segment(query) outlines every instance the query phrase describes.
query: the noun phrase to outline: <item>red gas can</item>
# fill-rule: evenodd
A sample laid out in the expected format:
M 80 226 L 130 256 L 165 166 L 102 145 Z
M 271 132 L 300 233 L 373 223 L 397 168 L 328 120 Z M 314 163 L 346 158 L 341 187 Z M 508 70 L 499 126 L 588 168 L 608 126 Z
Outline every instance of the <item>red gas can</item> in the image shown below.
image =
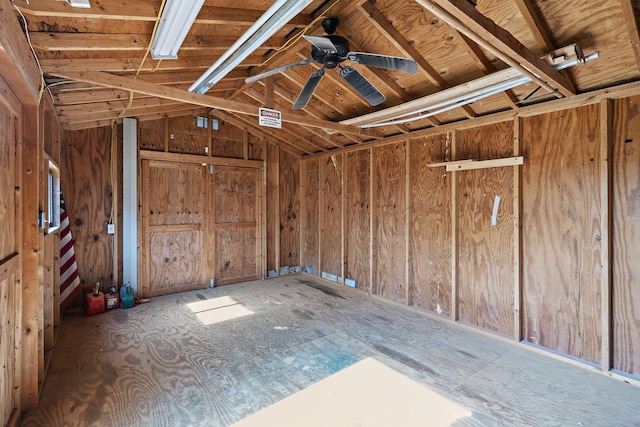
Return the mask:
M 100 291 L 96 297 L 93 293 L 87 293 L 85 296 L 85 312 L 87 316 L 103 313 L 105 310 L 105 298 L 104 293 Z

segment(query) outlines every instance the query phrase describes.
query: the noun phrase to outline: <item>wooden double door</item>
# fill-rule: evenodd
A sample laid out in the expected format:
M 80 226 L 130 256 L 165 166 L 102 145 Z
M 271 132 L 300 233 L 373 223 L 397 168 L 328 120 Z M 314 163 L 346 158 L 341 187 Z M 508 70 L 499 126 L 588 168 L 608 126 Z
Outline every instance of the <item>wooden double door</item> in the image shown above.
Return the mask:
M 251 280 L 262 277 L 262 235 L 264 228 L 262 224 L 262 170 L 257 168 L 220 166 L 150 160 L 142 160 L 141 233 L 142 247 L 140 264 L 139 288 L 144 296 L 151 296 Z

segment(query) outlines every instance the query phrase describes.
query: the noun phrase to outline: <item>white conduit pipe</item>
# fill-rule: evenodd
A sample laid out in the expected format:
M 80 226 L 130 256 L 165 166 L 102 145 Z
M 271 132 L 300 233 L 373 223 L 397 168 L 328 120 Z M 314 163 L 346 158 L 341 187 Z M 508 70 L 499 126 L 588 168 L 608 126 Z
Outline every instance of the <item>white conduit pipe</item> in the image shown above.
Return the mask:
M 216 70 L 245 44 L 245 42 L 261 29 L 262 26 L 284 7 L 289 0 L 277 0 L 237 41 L 201 76 L 188 90 L 192 92 L 196 90 L 203 82 L 209 78 L 212 73 Z M 214 86 L 211 83 L 209 87 Z M 279 28 L 275 28 L 276 32 Z M 197 93 L 205 93 L 199 91 Z
M 397 116 L 388 121 L 363 125 L 359 126 L 362 128 L 367 128 L 401 124 L 426 118 L 466 105 L 496 94 L 513 88 L 522 84 L 528 83 L 531 79 L 527 76 L 523 76 L 497 84 L 492 87 L 480 89 L 466 94 L 407 113 Z M 583 60 L 576 59 L 558 64 L 553 67 L 557 70 L 562 70 L 570 67 L 582 62 L 586 62 L 598 58 L 600 52 L 595 52 L 585 57 Z M 409 115 L 422 113 L 426 111 L 430 111 L 429 113 L 405 119 L 400 119 Z

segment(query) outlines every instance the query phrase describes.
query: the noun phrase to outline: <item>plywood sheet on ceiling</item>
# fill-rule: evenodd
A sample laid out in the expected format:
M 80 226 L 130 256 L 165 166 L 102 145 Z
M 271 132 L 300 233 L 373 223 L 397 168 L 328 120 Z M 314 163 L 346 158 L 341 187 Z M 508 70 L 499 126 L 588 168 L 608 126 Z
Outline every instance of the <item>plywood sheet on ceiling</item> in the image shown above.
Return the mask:
M 459 240 L 458 278 L 459 286 L 458 299 L 460 320 L 507 335 L 513 333 L 514 276 L 513 270 L 514 238 L 513 202 L 514 184 L 512 167 L 458 171 L 457 201 L 459 224 L 458 236 Z M 513 126 L 511 121 L 488 126 L 459 132 L 456 139 L 456 156 L 459 160 L 466 159 L 487 160 L 513 156 Z
M 438 163 L 446 160 L 449 153 L 448 135 L 438 135 L 412 141 L 410 149 L 410 184 L 411 188 L 410 197 L 411 215 L 409 224 L 411 244 L 410 270 L 411 304 L 447 316 L 451 313 L 451 274 L 452 268 L 451 259 L 452 255 L 451 238 L 451 195 L 450 176 L 444 172 L 444 168 L 427 167 L 432 163 Z
M 640 375 L 640 300 L 640 262 L 640 247 L 637 243 L 640 239 L 640 97 L 635 97 L 616 101 L 614 113 L 613 162 L 613 252 L 614 256 L 612 288 L 613 368 L 635 375 Z
M 523 211 L 522 215 L 523 233 L 523 334 L 526 341 L 594 362 L 600 362 L 601 320 L 601 306 L 600 293 L 601 279 L 600 256 L 601 244 L 598 240 L 601 210 L 599 172 L 600 156 L 598 115 L 598 104 L 584 107 L 523 119 L 522 143 L 525 162 L 523 168 Z
M 337 155 L 333 156 L 327 156 L 319 160 L 321 169 L 320 178 L 320 209 L 321 231 L 320 241 L 321 243 L 321 270 L 336 275 L 342 275 L 342 193 L 343 155 Z
M 405 142 L 376 147 L 372 148 L 373 164 L 373 190 L 376 196 L 373 206 L 374 224 L 373 237 L 375 242 L 374 283 L 374 292 L 395 301 L 406 301 L 407 296 L 406 285 L 406 197 L 405 193 L 406 179 L 406 163 Z
M 371 240 L 370 230 L 371 202 L 370 165 L 371 159 L 370 150 L 361 150 L 347 153 L 345 163 L 345 178 L 344 183 L 346 195 L 345 200 L 345 248 L 346 268 L 345 277 L 355 280 L 359 289 L 371 291 L 370 274 L 371 268 L 370 264 Z

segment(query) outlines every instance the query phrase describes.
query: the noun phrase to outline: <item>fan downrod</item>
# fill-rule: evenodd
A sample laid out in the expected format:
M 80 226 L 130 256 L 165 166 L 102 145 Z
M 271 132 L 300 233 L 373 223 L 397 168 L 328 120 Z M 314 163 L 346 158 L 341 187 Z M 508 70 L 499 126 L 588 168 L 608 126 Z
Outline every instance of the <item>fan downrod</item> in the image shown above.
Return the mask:
M 337 29 L 339 22 L 340 21 L 336 18 L 325 18 L 322 22 L 322 26 L 325 32 L 325 33 L 330 35 L 335 33 Z

